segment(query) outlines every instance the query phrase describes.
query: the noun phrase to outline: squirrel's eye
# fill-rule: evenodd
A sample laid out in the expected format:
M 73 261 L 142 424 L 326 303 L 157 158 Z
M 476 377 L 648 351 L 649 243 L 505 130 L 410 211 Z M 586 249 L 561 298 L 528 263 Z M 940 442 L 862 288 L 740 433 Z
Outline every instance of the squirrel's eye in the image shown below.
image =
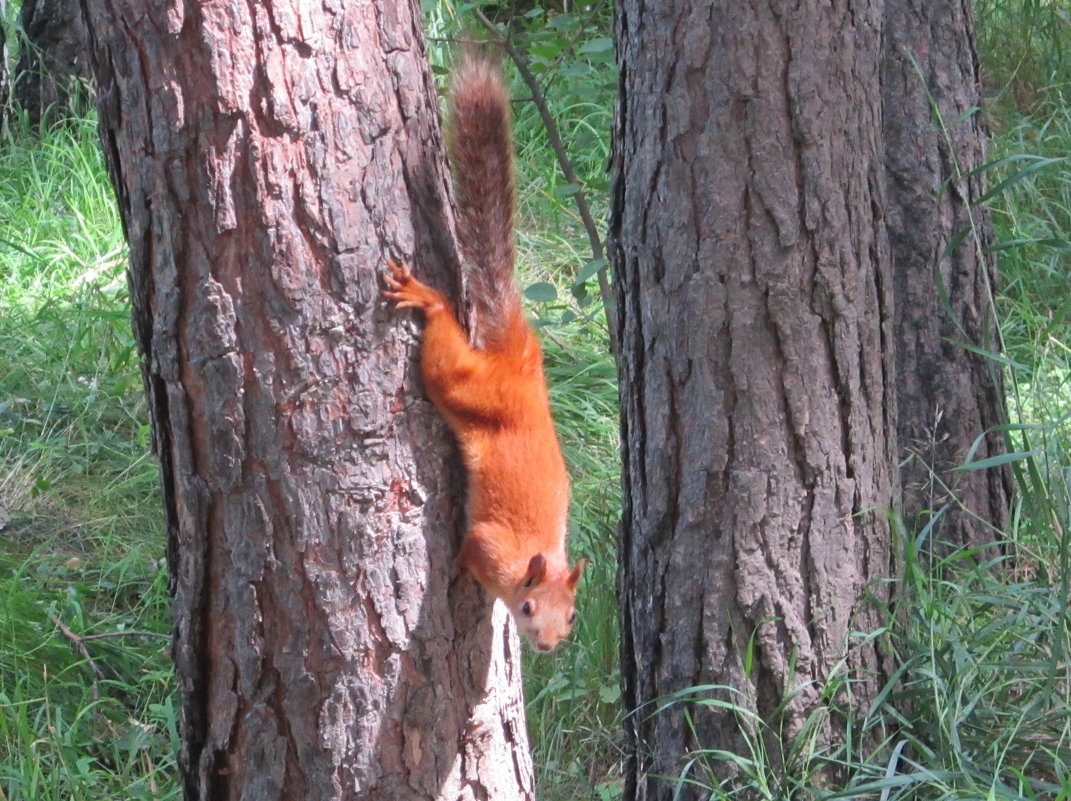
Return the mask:
M 530 601 L 526 601 L 521 608 L 522 614 L 528 617 L 532 616 L 533 610 L 533 606 Z
M 572 611 L 569 615 L 567 621 L 568 625 L 572 626 L 574 624 L 576 617 L 575 611 Z

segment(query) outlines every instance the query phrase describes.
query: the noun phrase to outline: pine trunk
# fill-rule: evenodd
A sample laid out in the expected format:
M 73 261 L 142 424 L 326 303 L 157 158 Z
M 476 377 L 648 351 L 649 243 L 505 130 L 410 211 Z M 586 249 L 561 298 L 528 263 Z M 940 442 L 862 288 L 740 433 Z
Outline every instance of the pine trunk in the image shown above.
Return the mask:
M 724 684 L 714 695 L 757 714 L 775 762 L 779 743 L 801 733 L 847 651 L 854 701 L 864 709 L 884 671 L 874 645 L 853 641 L 853 632 L 874 630 L 880 621 L 866 594 L 881 595 L 892 551 L 887 511 L 892 498 L 895 439 L 892 376 L 890 260 L 884 228 L 884 184 L 880 94 L 882 3 L 861 1 L 783 7 L 754 2 L 679 5 L 622 0 L 615 6 L 620 86 L 615 133 L 611 230 L 620 322 L 624 508 L 620 556 L 622 667 L 631 748 L 625 799 L 671 799 L 690 752 L 702 747 L 745 753 L 741 739 L 748 726 L 724 708 L 675 705 L 654 714 L 666 695 L 695 685 Z M 818 716 L 817 743 L 833 743 L 843 736 L 836 715 Z M 687 778 L 716 782 L 726 765 L 698 762 Z M 703 790 L 686 785 L 681 798 L 705 797 Z
M 188 799 L 392 799 L 531 798 L 532 778 L 520 692 L 519 649 L 511 624 L 468 582 L 451 583 L 457 536 L 459 471 L 447 431 L 419 389 L 413 326 L 382 301 L 380 275 L 386 254 L 413 262 L 422 276 L 441 286 L 459 286 L 434 84 L 425 58 L 419 4 L 195 3 L 168 5 L 86 0 L 101 106 L 101 131 L 131 250 L 130 287 L 166 501 L 175 613 L 174 653 L 182 707 L 182 770 Z
M 23 0 L 20 12 L 20 22 L 24 38 L 19 49 L 19 57 L 15 72 L 15 98 L 28 115 L 32 125 L 48 125 L 86 114 L 90 101 L 89 80 L 90 72 L 87 34 L 83 11 L 79 0 Z
M 11 78 L 9 62 L 9 51 L 7 39 L 8 34 L 6 0 L 0 0 L 0 134 L 4 133 L 9 117 L 10 109 L 9 105 L 11 94 Z
M 978 546 L 998 540 L 1006 524 L 1012 483 L 1008 466 L 986 470 L 954 471 L 968 460 L 979 461 L 1005 452 L 1002 436 L 990 430 L 1006 420 L 1001 366 L 977 351 L 997 354 L 1001 350 L 992 294 L 997 280 L 987 208 L 975 204 L 985 192 L 985 174 L 969 174 L 986 163 L 987 143 L 974 42 L 971 4 L 960 0 L 889 0 L 886 4 L 886 47 L 883 74 L 889 234 L 895 274 L 898 433 L 904 520 L 910 531 L 934 524 L 928 540 L 958 546 Z

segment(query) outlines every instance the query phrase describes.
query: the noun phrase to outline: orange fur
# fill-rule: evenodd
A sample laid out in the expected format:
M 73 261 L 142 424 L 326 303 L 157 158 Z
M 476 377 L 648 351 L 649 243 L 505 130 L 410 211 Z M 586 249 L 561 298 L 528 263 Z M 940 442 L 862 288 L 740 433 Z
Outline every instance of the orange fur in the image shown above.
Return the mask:
M 575 589 L 586 560 L 569 567 L 566 552 L 569 482 L 550 412 L 540 345 L 524 317 L 513 279 L 511 152 L 508 121 L 508 100 L 498 71 L 487 62 L 469 57 L 456 72 L 451 95 L 451 158 L 458 190 L 462 249 L 472 265 L 482 347 L 473 347 L 444 296 L 414 278 L 407 267 L 388 260 L 385 296 L 397 302 L 397 308 L 420 308 L 426 320 L 421 360 L 426 391 L 457 437 L 468 474 L 468 526 L 458 559 L 459 568 L 472 574 L 488 592 L 507 603 L 521 630 L 540 650 L 550 650 L 572 631 Z M 482 168 L 493 163 L 493 172 Z

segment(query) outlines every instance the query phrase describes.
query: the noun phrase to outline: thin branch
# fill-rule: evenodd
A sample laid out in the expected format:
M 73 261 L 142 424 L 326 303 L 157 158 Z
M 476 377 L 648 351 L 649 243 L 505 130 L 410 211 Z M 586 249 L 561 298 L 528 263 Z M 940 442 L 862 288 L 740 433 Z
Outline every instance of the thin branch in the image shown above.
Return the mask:
M 577 188 L 573 196 L 580 217 L 586 231 L 594 260 L 604 260 L 604 248 L 598 229 L 587 203 L 586 196 L 573 168 L 554 118 L 549 109 L 538 81 L 528 67 L 523 54 L 495 26 L 478 8 L 475 12 L 476 17 L 504 48 L 516 66 L 521 77 L 530 92 L 558 161 L 562 173 L 568 183 Z M 600 294 L 606 314 L 611 353 L 617 361 L 619 355 L 617 339 L 616 308 L 605 264 L 597 272 Z
M 171 635 L 145 630 L 126 630 L 122 631 L 107 632 L 85 635 L 81 635 L 80 639 L 83 641 L 130 636 L 138 636 L 171 640 Z
M 85 646 L 82 637 L 76 634 L 54 613 L 50 613 L 49 617 L 52 621 L 60 630 L 73 644 L 75 648 L 82 656 L 88 664 L 94 677 L 92 687 L 93 698 L 96 702 L 100 700 L 100 694 L 98 684 L 98 680 L 103 679 L 103 674 L 93 660 Z
M 567 345 L 552 332 L 549 327 L 542 327 L 542 334 L 552 341 L 562 349 L 562 351 L 567 353 L 571 350 Z
M 79 635 L 73 632 L 55 613 L 48 615 L 52 621 L 59 629 L 72 643 L 78 652 L 86 661 L 90 667 L 94 677 L 92 689 L 94 700 L 99 700 L 100 696 L 97 681 L 103 679 L 103 673 L 93 660 L 85 645 L 87 641 L 128 636 L 138 636 L 171 640 L 170 636 L 146 630 L 135 630 L 108 632 L 84 635 Z

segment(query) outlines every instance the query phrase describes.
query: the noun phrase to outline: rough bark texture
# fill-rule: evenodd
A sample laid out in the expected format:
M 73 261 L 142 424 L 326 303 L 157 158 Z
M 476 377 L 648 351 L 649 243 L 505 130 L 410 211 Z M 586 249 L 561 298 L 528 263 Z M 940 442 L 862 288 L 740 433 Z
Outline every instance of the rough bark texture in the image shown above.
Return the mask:
M 67 118 L 84 114 L 88 107 L 90 96 L 89 84 L 90 72 L 87 32 L 80 0 L 23 0 L 20 18 L 24 36 L 16 69 L 15 96 L 20 106 L 26 110 L 32 123 L 48 125 Z
M 9 51 L 7 41 L 7 21 L 6 0 L 0 0 L 0 133 L 6 124 L 9 112 L 9 102 L 11 95 L 11 81 L 9 65 Z
M 611 230 L 620 321 L 624 507 L 620 573 L 623 674 L 631 750 L 626 799 L 670 799 L 675 784 L 655 776 L 679 776 L 687 753 L 698 746 L 742 751 L 731 712 L 697 708 L 694 740 L 679 705 L 654 715 L 656 698 L 690 686 L 716 682 L 740 689 L 740 695 L 718 697 L 749 707 L 786 738 L 799 731 L 855 631 L 872 631 L 879 619 L 864 597 L 889 570 L 890 552 L 888 517 L 895 438 L 890 381 L 892 373 L 890 263 L 884 227 L 880 91 L 882 2 L 785 5 L 751 2 L 670 3 L 624 0 L 615 5 L 620 87 L 615 134 Z M 873 647 L 859 646 L 848 659 L 855 699 L 864 703 L 883 671 Z M 772 716 L 786 691 L 814 680 L 791 701 L 781 721 Z M 835 715 L 819 737 L 831 742 L 839 737 Z M 743 663 L 748 652 L 755 654 L 749 674 Z M 704 795 L 693 788 L 684 788 L 684 798 Z
M 960 0 L 887 0 L 886 49 L 883 69 L 888 223 L 895 277 L 899 457 L 905 460 L 901 475 L 904 520 L 909 529 L 922 529 L 936 512 L 944 512 L 930 538 L 956 545 L 978 545 L 998 538 L 1006 523 L 1012 483 L 1008 467 L 979 471 L 951 472 L 965 462 L 976 439 L 1005 420 L 1003 384 L 999 365 L 963 347 L 964 343 L 996 354 L 1000 350 L 992 297 L 996 276 L 994 257 L 985 252 L 992 240 L 986 207 L 971 207 L 985 191 L 985 175 L 964 176 L 986 162 L 987 134 L 982 113 L 969 113 L 981 104 L 978 67 L 974 49 L 971 3 Z M 975 461 L 1004 452 L 1003 436 L 989 433 L 971 456 Z M 971 232 L 946 258 L 941 255 L 955 237 L 970 228 Z
M 419 4 L 263 3 L 119 3 L 85 0 L 101 100 L 101 130 L 131 249 L 131 291 L 166 499 L 176 622 L 174 651 L 182 705 L 182 767 L 188 799 L 429 799 L 530 798 L 533 789 L 519 681 L 518 645 L 511 624 L 468 581 L 451 585 L 459 510 L 451 495 L 461 486 L 446 429 L 419 390 L 412 315 L 393 315 L 379 295 L 385 254 L 404 259 L 439 287 L 458 286 L 458 274 L 434 89 L 423 48 Z

